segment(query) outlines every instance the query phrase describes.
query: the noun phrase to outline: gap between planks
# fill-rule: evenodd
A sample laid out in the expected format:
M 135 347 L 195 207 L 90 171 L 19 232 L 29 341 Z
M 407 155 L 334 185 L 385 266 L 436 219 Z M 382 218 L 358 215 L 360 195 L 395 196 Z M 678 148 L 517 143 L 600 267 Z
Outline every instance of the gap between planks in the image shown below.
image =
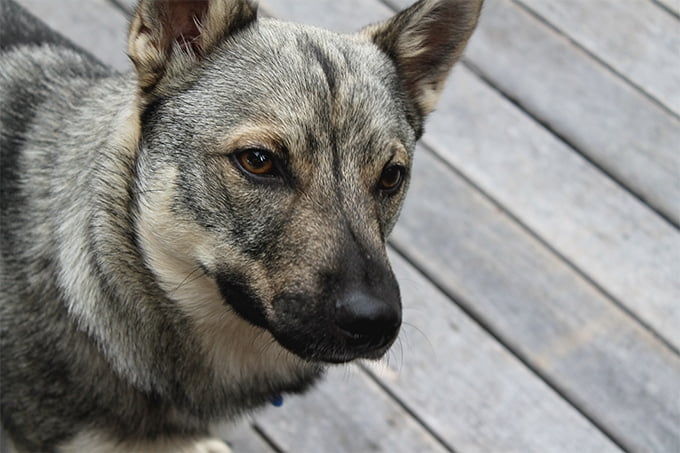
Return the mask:
M 616 67 L 616 63 L 608 61 L 605 57 L 597 54 L 596 52 L 580 42 L 578 38 L 570 35 L 547 17 L 543 15 L 533 7 L 525 0 L 509 0 L 542 23 L 547 26 L 560 35 L 569 40 L 571 44 L 589 56 L 613 74 L 626 82 L 653 103 L 670 115 L 680 120 L 680 114 L 669 105 L 662 100 L 659 95 L 644 87 L 641 82 L 629 76 L 622 70 Z M 675 14 L 663 5 L 652 1 L 653 7 L 664 11 L 676 18 Z

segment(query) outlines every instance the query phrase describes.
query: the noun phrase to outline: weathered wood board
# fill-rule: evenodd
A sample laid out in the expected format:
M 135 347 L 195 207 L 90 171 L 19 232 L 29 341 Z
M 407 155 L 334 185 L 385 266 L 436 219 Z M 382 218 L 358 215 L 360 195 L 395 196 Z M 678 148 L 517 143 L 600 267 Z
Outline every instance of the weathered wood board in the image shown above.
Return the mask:
M 380 21 L 389 16 L 392 12 L 385 6 L 380 4 L 374 0 L 347 0 L 334 2 L 325 0 L 318 1 L 268 0 L 261 0 L 262 7 L 276 17 L 286 20 L 314 25 L 344 33 L 354 33 L 366 25 Z
M 529 370 L 503 346 L 427 280 L 426 276 L 418 272 L 399 255 L 392 253 L 391 258 L 400 282 L 404 301 L 405 323 L 400 342 L 386 365 L 374 367 L 375 373 L 393 393 L 413 412 L 452 446 L 455 451 L 571 451 L 579 449 L 596 452 L 619 450 L 573 408 Z M 442 181 L 437 179 L 432 185 L 440 185 Z
M 566 1 L 518 0 L 593 54 L 673 111 L 676 115 L 680 116 L 680 23 L 677 18 L 664 11 L 649 0 L 574 0 Z
M 680 281 L 677 277 L 680 252 L 680 233 L 638 200 L 628 194 L 568 147 L 517 109 L 464 68 L 458 68 L 444 94 L 437 116 L 432 118 L 426 140 L 448 161 L 515 216 L 532 231 L 565 258 L 676 347 L 680 350 L 680 306 L 677 302 L 680 291 Z
M 676 17 L 680 18 L 680 0 L 653 0 L 660 6 L 667 9 L 670 13 L 675 15 Z
M 680 121 L 600 63 L 515 3 L 507 0 L 488 0 L 480 25 L 468 48 L 466 60 L 472 64 L 508 96 L 563 137 L 580 152 L 592 160 L 677 225 L 680 225 Z M 556 1 L 543 4 L 569 3 Z
M 224 424 L 216 426 L 212 431 L 214 436 L 226 441 L 235 453 L 272 453 L 278 451 L 271 446 L 267 442 L 253 427 L 251 421 L 246 419 L 235 424 Z
M 132 67 L 126 53 L 127 20 L 120 10 L 105 0 L 61 0 L 57 1 L 45 0 L 17 0 L 17 2 L 33 13 L 50 26 L 65 35 L 84 49 L 95 55 L 102 61 L 119 70 L 126 70 Z

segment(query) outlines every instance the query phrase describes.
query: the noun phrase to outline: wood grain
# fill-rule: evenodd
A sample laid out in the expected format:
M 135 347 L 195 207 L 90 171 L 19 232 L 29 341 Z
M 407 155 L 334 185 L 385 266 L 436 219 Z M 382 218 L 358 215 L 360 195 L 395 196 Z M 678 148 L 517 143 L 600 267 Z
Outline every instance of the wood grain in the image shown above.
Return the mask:
M 398 255 L 392 253 L 391 258 L 401 286 L 404 303 L 405 322 L 399 343 L 390 355 L 387 364 L 376 364 L 372 369 L 387 387 L 422 420 L 451 445 L 455 451 L 488 451 L 509 452 L 585 450 L 595 452 L 618 451 L 617 447 L 556 393 L 440 291 Z M 443 180 L 432 181 L 432 186 L 441 186 Z
M 127 31 L 127 20 L 120 11 L 105 0 L 62 0 L 56 1 L 34 0 L 16 0 L 19 3 L 54 29 L 60 32 L 82 47 L 98 57 L 105 63 L 118 70 L 130 70 L 132 66 L 125 51 Z
M 567 1 L 517 0 L 527 6 L 579 44 L 605 62 L 674 112 L 680 116 L 680 25 L 679 20 L 665 12 L 648 0 L 573 0 Z
M 680 120 L 667 112 L 619 77 L 513 2 L 505 0 L 488 0 L 479 28 L 467 51 L 467 59 L 501 90 L 588 157 L 677 225 L 680 225 Z M 567 2 L 542 2 L 548 5 Z
M 680 235 L 677 230 L 619 187 L 572 150 L 483 83 L 473 74 L 461 67 L 454 74 L 440 102 L 438 115 L 431 119 L 425 141 L 433 146 L 444 158 L 507 209 L 538 236 L 672 344 L 680 350 L 680 306 L 677 302 L 680 291 L 680 281 L 677 277 L 680 252 Z

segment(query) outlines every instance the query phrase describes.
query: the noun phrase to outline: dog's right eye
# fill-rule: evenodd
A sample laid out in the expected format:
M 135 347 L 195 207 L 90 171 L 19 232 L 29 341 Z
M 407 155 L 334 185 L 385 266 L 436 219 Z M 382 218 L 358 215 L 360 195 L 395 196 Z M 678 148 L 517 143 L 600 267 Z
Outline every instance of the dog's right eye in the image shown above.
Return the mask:
M 279 171 L 275 159 L 270 152 L 262 149 L 252 148 L 254 149 L 247 149 L 236 153 L 235 158 L 238 167 L 246 174 L 257 177 L 279 177 Z

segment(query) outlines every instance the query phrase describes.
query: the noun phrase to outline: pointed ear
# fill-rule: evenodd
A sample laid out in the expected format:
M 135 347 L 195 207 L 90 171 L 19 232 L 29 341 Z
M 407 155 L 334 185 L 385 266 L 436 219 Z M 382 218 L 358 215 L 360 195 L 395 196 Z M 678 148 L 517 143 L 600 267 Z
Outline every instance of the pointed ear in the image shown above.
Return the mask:
M 132 21 L 128 41 L 128 53 L 138 73 L 139 84 L 144 94 L 150 92 L 164 79 L 180 74 L 207 54 L 225 37 L 242 29 L 254 22 L 257 17 L 257 8 L 251 1 L 245 0 L 140 0 Z
M 369 38 L 394 61 L 405 88 L 411 100 L 422 117 L 432 112 L 441 93 L 447 76 L 454 63 L 459 59 L 477 23 L 483 0 L 421 0 L 385 22 L 367 27 L 360 32 Z

